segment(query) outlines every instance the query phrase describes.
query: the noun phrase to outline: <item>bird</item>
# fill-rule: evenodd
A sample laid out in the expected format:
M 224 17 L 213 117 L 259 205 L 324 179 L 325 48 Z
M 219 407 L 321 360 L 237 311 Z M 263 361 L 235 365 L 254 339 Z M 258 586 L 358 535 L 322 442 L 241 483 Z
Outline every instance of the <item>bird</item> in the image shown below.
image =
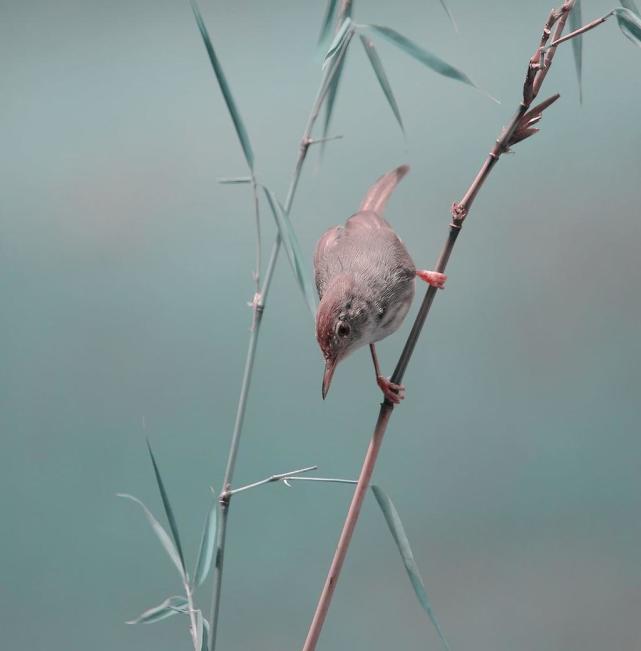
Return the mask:
M 354 351 L 369 344 L 377 383 L 387 401 L 397 405 L 404 397 L 404 387 L 383 376 L 380 370 L 375 344 L 396 331 L 403 322 L 414 296 L 417 277 L 440 289 L 444 287 L 446 276 L 439 272 L 417 269 L 404 244 L 382 215 L 391 193 L 409 170 L 409 166 L 401 165 L 380 177 L 368 190 L 357 212 L 346 220 L 346 224 L 332 227 L 323 234 L 317 243 L 314 256 L 315 281 L 320 301 L 316 315 L 316 337 L 325 361 L 322 385 L 322 398 L 326 397 L 337 365 Z

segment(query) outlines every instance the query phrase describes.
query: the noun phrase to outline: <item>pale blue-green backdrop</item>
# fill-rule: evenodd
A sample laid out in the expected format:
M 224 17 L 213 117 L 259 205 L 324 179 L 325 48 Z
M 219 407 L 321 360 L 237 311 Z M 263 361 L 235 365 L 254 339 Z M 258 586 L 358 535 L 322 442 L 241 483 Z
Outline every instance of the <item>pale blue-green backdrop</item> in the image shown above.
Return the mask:
M 245 162 L 186 1 L 4 0 L 0 5 L 0 324 L 2 356 L 0 364 L 0 646 L 4 649 L 77 650 L 189 649 L 185 623 L 177 617 L 153 626 L 126 627 L 124 621 L 180 589 L 177 577 L 135 505 L 116 499 L 115 492 L 131 492 L 162 512 L 143 438 L 150 436 L 173 501 L 186 547 L 192 560 L 212 485 L 220 484 L 237 398 L 250 319 L 255 233 L 247 187 L 217 185 L 216 177 L 246 174 Z M 375 477 L 394 499 L 405 524 L 435 608 L 454 651 L 633 651 L 641 646 L 641 408 L 640 281 L 641 51 L 624 39 L 613 20 L 585 37 L 584 104 L 580 107 L 570 46 L 562 46 L 542 92 L 563 94 L 543 119 L 542 132 L 501 161 L 476 203 L 452 258 L 447 290 L 439 295 L 406 377 L 407 399 L 394 415 Z M 405 143 L 357 41 L 349 55 L 331 133 L 346 136 L 308 159 L 292 214 L 308 262 L 320 232 L 354 212 L 368 185 L 387 169 L 407 161 L 412 167 L 387 213 L 419 265 L 431 267 L 446 234 L 450 204 L 461 196 L 518 101 L 523 75 L 550 7 L 547 2 L 450 0 L 461 31 L 454 33 L 438 1 L 376 2 L 355 2 L 355 19 L 392 26 L 459 66 L 504 103 L 500 107 L 476 91 L 433 74 L 382 41 L 379 48 L 405 119 Z M 340 366 L 327 401 L 320 397 L 322 364 L 309 317 L 284 256 L 279 262 L 264 322 L 237 471 L 238 483 L 315 463 L 324 475 L 355 476 L 376 416 L 379 396 L 365 349 Z M 236 498 L 231 515 L 219 649 L 297 650 L 303 640 L 350 496 L 349 486 L 269 485 Z M 202 9 L 254 144 L 258 175 L 283 197 L 320 75 L 315 48 L 323 2 L 207 2 Z M 368 500 L 322 638 L 320 650 L 439 649 L 439 640 L 417 603 L 375 502 Z M 391 373 L 410 320 L 379 348 L 384 366 Z M 585 0 L 586 20 L 611 10 L 614 0 Z M 264 212 L 266 249 L 274 236 L 272 219 Z

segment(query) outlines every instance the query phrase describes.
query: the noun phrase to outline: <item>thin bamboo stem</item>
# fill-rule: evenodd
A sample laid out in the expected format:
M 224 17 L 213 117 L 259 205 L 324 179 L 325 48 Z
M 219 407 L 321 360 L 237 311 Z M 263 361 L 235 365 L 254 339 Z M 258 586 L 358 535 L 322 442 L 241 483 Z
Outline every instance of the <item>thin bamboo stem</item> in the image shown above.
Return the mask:
M 186 577 L 184 578 L 183 585 L 188 604 L 190 623 L 190 633 L 195 651 L 197 646 L 197 630 L 194 604 L 193 599 L 193 591 Z
M 260 288 L 260 274 L 262 259 L 262 244 L 260 218 L 260 211 L 258 197 L 256 177 L 252 174 L 252 192 L 256 231 L 256 266 L 254 274 L 254 278 L 256 287 L 256 293 L 258 293 Z
M 349 509 L 326 580 L 303 647 L 303 651 L 310 651 L 316 648 L 317 642 L 325 620 L 358 518 L 371 478 L 389 419 L 394 408 L 393 404 L 385 401 L 381 406 L 376 426 L 365 457 Z
M 501 155 L 509 150 L 512 138 L 536 96 L 548 71 L 555 53 L 556 45 L 551 45 L 544 56 L 542 52 L 551 32 L 551 28 L 556 24 L 553 43 L 560 39 L 567 18 L 574 5 L 575 0 L 565 0 L 563 6 L 556 12 L 551 13 L 546 24 L 540 46 L 530 61 L 523 91 L 523 99 L 510 123 L 502 132 L 461 201 L 452 205 L 452 220 L 446 241 L 434 269 L 439 272 L 444 272 L 465 219 L 478 193 Z M 360 474 L 335 552 L 302 651 L 314 651 L 324 623 L 370 481 L 385 432 L 394 408 L 393 404 L 386 400 L 381 404 L 375 428 L 367 450 Z M 400 384 L 437 293 L 436 287 L 429 286 L 391 379 L 395 384 Z
M 218 502 L 218 524 L 216 546 L 216 561 L 213 573 L 210 621 L 209 651 L 215 651 L 216 646 L 222 588 L 222 578 L 224 566 L 224 554 L 231 495 L 231 487 L 238 453 L 253 371 L 258 338 L 266 301 L 271 284 L 281 246 L 280 234 L 277 234 L 271 252 L 261 289 L 256 294 L 252 303 L 253 307 L 252 325 L 234 426 L 227 459 L 226 467 Z M 349 33 L 346 44 L 327 67 L 307 121 L 299 149 L 299 153 L 285 201 L 284 210 L 287 215 L 290 213 L 298 186 L 302 169 L 312 142 L 311 135 L 322 105 L 329 88 L 329 82 L 334 71 L 345 55 L 351 34 Z M 255 180 L 252 175 L 252 184 L 255 189 Z

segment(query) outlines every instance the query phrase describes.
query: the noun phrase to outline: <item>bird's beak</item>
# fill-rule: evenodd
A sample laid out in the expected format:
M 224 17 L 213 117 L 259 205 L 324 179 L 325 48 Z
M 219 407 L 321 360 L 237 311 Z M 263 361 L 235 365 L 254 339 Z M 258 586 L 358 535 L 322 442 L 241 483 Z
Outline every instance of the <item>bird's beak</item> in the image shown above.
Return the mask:
M 327 359 L 323 378 L 322 389 L 322 398 L 325 399 L 330 387 L 331 382 L 337 363 L 337 359 Z

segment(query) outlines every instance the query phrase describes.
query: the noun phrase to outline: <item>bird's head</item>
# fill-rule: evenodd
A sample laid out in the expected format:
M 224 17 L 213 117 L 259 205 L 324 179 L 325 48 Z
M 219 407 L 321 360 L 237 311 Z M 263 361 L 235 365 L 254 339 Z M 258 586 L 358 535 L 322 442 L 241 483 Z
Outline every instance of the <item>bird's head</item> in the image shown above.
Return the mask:
M 363 297 L 363 292 L 359 292 L 356 284 L 351 278 L 338 278 L 325 292 L 319 305 L 316 317 L 316 336 L 325 360 L 325 368 L 322 387 L 323 400 L 327 395 L 334 372 L 338 363 L 356 349 L 367 343 L 367 336 L 369 317 L 368 303 Z

